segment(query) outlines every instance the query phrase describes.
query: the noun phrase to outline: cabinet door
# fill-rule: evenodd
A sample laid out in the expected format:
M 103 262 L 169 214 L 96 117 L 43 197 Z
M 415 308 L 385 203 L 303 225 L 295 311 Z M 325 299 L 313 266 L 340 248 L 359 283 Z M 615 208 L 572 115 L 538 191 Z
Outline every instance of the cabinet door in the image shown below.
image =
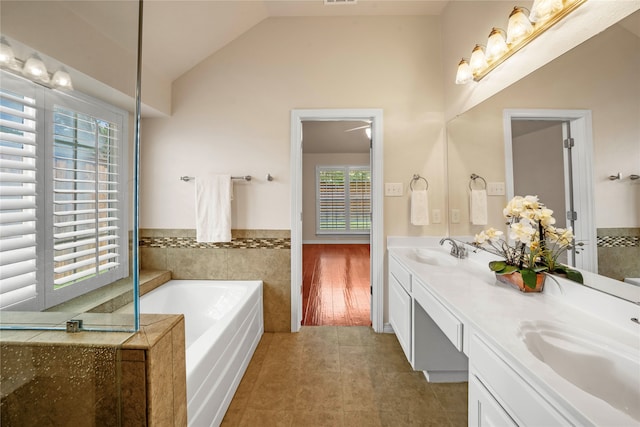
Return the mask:
M 468 425 L 471 427 L 497 427 L 505 426 L 514 427 L 518 425 L 511 419 L 507 413 L 484 386 L 475 375 L 470 375 L 468 389 L 469 414 Z
M 398 282 L 393 275 L 389 275 L 389 321 L 407 358 L 413 367 L 413 361 L 411 357 L 411 327 L 412 311 L 411 297 Z

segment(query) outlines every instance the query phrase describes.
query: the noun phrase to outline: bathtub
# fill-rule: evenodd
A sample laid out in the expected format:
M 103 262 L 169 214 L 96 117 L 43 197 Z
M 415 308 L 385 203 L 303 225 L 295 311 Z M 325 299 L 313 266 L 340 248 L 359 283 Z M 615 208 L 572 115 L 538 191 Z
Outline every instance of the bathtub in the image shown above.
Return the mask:
M 262 281 L 171 280 L 158 288 L 140 297 L 140 313 L 185 314 L 185 332 L 188 424 L 192 426 L 216 426 L 220 424 L 264 330 L 263 315 Z

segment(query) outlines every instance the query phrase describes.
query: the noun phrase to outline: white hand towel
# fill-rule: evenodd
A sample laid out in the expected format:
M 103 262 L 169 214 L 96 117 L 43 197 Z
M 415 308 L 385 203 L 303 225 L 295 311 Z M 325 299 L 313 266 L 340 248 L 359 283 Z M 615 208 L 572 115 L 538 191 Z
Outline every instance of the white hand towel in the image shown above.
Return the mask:
M 416 190 L 411 192 L 411 224 L 420 226 L 421 225 L 429 225 L 429 211 L 427 191 L 425 190 Z
M 476 225 L 487 225 L 488 220 L 487 201 L 487 193 L 485 189 L 481 190 L 471 190 L 470 197 L 470 214 L 471 224 Z
M 231 175 L 205 175 L 196 179 L 196 193 L 195 197 L 196 207 L 196 237 L 198 242 L 231 242 Z

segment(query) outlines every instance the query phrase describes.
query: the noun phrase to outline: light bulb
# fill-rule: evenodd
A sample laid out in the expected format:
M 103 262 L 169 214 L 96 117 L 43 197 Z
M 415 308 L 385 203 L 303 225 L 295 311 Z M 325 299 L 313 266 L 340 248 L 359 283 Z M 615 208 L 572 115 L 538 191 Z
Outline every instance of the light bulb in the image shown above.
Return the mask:
M 538 23 L 544 22 L 563 9 L 563 0 L 535 0 L 531 9 L 531 13 L 529 18 L 531 22 L 540 24 Z
M 503 34 L 505 32 L 502 30 L 497 28 L 493 28 L 488 38 L 486 50 L 485 57 L 488 62 L 493 62 L 499 58 L 508 51 L 508 47 L 505 38 Z
M 516 6 L 509 17 L 506 42 L 511 45 L 516 44 L 531 34 L 534 29 L 532 24 L 528 17 L 524 14 L 524 9 Z
M 484 48 L 480 45 L 476 45 L 472 52 L 470 59 L 469 64 L 473 73 L 473 74 L 477 74 L 488 66 L 485 56 Z
M 473 74 L 468 62 L 464 59 L 462 59 L 459 64 L 456 76 L 455 84 L 465 84 L 473 80 Z
M 73 87 L 70 75 L 69 76 L 68 72 L 63 68 L 56 71 L 53 76 L 51 80 L 52 84 L 56 87 L 62 89 L 66 89 L 73 90 Z
M 12 67 L 15 62 L 15 58 L 14 53 L 11 47 L 8 43 L 3 37 L 0 41 L 0 64 L 5 66 Z
M 49 82 L 49 76 L 45 65 L 37 54 L 33 54 L 25 63 L 23 67 L 22 73 L 27 76 L 31 78 L 45 83 Z

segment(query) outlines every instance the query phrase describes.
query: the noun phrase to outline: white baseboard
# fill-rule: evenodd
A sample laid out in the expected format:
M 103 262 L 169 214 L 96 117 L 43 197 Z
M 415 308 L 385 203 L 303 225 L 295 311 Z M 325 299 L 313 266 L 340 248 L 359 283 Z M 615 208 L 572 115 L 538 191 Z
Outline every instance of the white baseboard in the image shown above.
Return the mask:
M 383 330 L 382 332 L 385 333 L 395 334 L 393 328 L 390 323 L 384 323 Z
M 316 240 L 303 240 L 302 244 L 370 244 L 370 240 L 346 239 L 320 239 Z

